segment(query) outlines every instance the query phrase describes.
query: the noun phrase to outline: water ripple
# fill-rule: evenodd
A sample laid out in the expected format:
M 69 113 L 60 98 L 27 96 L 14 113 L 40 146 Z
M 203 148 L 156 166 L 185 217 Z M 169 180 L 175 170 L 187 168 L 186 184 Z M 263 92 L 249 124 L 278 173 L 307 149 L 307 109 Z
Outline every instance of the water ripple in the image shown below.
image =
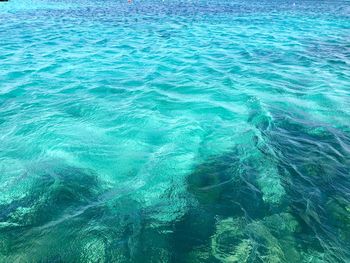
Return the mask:
M 350 85 L 349 7 L 347 1 L 270 1 L 135 0 L 130 3 L 121 0 L 91 1 L 42 0 L 38 1 L 11 0 L 0 5 L 0 262 L 316 262 L 350 262 L 350 256 Z

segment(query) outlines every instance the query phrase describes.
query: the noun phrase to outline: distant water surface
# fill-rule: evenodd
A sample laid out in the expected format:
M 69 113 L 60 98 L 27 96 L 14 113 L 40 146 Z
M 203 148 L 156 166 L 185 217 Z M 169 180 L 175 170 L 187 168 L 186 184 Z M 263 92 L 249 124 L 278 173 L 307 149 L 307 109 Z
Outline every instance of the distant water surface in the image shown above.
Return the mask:
M 306 262 L 350 262 L 350 1 L 285 0 L 141 1 L 113 1 L 11 0 L 0 4 L 0 262 L 209 262 Z

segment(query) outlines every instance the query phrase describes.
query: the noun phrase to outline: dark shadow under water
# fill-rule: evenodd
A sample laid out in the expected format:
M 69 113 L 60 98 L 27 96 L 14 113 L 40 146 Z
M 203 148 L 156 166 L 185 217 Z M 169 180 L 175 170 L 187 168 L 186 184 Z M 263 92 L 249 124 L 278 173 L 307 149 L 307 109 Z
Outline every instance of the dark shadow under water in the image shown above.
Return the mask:
M 239 145 L 227 153 L 212 157 L 197 166 L 187 177 L 186 197 L 190 202 L 183 216 L 167 223 L 158 223 L 153 219 L 160 207 L 149 207 L 127 194 L 117 198 L 102 199 L 109 190 L 94 172 L 58 163 L 36 172 L 29 194 L 0 207 L 0 250 L 1 261 L 23 261 L 30 255 L 34 262 L 346 262 L 350 260 L 350 201 L 349 152 L 350 138 L 347 130 L 311 124 L 288 114 L 276 114 L 269 118 L 257 111 L 253 111 L 249 120 L 255 130 L 247 135 L 247 143 Z M 166 206 L 167 202 L 160 202 L 158 206 Z
M 350 143 L 350 137 L 347 131 L 326 126 L 316 125 L 288 114 L 275 114 L 271 119 L 263 117 L 257 112 L 251 114 L 250 121 L 259 131 L 262 136 L 251 136 L 255 146 L 249 146 L 247 150 L 261 152 L 256 156 L 246 158 L 243 150 L 237 148 L 224 155 L 216 157 L 198 166 L 188 178 L 188 189 L 198 201 L 198 205 L 177 226 L 181 231 L 176 243 L 186 244 L 182 246 L 185 253 L 183 258 L 177 258 L 178 262 L 185 260 L 189 253 L 198 250 L 202 257 L 194 256 L 199 262 L 348 262 L 350 258 L 350 196 L 348 192 L 350 185 L 349 168 L 350 154 L 347 147 Z M 266 187 L 259 177 L 262 171 L 257 169 L 262 158 L 266 166 L 271 165 L 270 158 L 280 177 L 272 181 L 266 180 Z M 274 199 L 264 199 L 264 195 L 268 192 L 265 187 L 271 188 L 280 183 L 283 187 L 284 192 L 281 196 L 275 191 L 271 192 L 278 197 L 278 202 L 268 202 Z M 192 243 L 186 242 L 186 237 L 180 234 L 190 230 Z M 203 228 L 198 227 L 198 218 L 200 218 L 200 224 Z

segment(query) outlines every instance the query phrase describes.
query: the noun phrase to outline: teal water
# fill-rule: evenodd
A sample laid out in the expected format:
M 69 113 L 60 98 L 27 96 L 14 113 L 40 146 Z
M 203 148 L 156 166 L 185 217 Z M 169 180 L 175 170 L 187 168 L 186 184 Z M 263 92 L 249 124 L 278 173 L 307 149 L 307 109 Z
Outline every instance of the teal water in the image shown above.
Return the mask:
M 0 4 L 0 262 L 299 262 L 350 262 L 350 1 L 275 0 L 149 1 L 134 0 L 132 4 L 122 1 L 11 0 Z

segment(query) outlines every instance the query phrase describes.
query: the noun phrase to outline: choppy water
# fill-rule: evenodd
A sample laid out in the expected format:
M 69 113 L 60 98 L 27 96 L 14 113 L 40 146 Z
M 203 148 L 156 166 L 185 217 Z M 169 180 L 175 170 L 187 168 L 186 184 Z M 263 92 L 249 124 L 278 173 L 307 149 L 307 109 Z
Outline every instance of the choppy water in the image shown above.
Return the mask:
M 11 0 L 0 4 L 0 262 L 299 262 L 350 262 L 350 1 L 258 0 L 172 1 L 113 1 Z

